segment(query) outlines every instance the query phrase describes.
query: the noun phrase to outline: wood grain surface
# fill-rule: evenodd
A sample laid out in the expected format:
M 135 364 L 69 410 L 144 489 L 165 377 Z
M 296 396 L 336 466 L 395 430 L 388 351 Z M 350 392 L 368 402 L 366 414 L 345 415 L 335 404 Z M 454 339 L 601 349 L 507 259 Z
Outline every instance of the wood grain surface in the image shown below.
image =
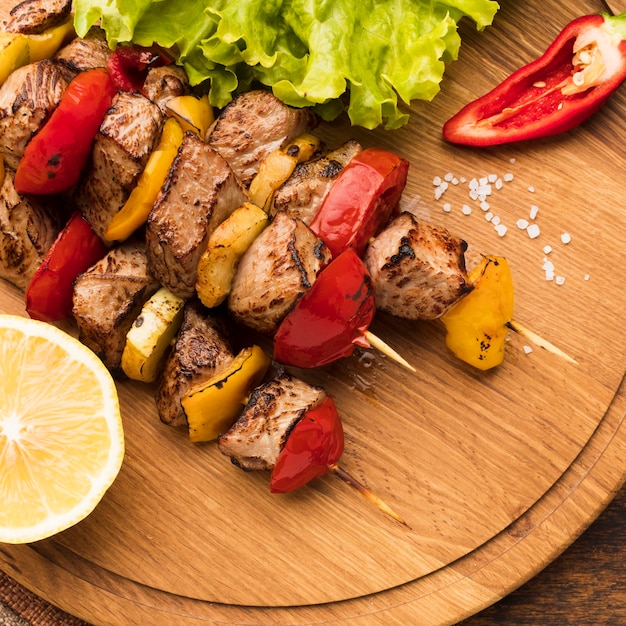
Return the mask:
M 341 465 L 391 504 L 408 522 L 406 527 L 391 521 L 331 476 L 320 480 L 294 494 L 281 498 L 268 494 L 267 476 L 246 474 L 231 466 L 213 445 L 190 445 L 184 433 L 159 424 L 150 387 L 129 382 L 119 383 L 128 451 L 120 477 L 87 520 L 51 539 L 27 546 L 0 546 L 0 565 L 13 577 L 66 610 L 96 624 L 172 623 L 258 623 L 445 624 L 470 616 L 525 582 L 570 544 L 605 507 L 624 480 L 626 465 L 623 314 L 626 298 L 616 271 L 623 262 L 626 220 L 622 206 L 626 96 L 622 89 L 595 117 L 570 134 L 548 140 L 474 151 L 444 144 L 440 125 L 464 103 L 492 87 L 511 71 L 536 57 L 571 17 L 604 8 L 601 2 L 532 1 L 524 3 L 503 2 L 494 26 L 479 34 L 463 23 L 461 58 L 451 65 L 434 102 L 414 104 L 410 125 L 398 131 L 362 131 L 336 123 L 319 131 L 331 145 L 354 135 L 366 145 L 389 147 L 409 157 L 412 169 L 401 206 L 466 238 L 473 251 L 505 255 L 511 263 L 516 289 L 516 319 L 559 346 L 578 361 L 577 367 L 537 347 L 527 355 L 528 340 L 512 334 L 503 366 L 485 375 L 462 365 L 446 351 L 440 325 L 409 323 L 379 314 L 371 328 L 419 368 L 414 376 L 371 350 L 302 377 L 333 393 L 344 420 L 347 447 Z M 468 193 L 467 180 L 491 174 L 513 177 L 489 198 L 490 209 L 510 230 L 501 238 Z M 21 292 L 3 284 L 1 311 L 24 315 Z M 535 206 L 542 235 L 533 240 L 515 224 L 528 216 Z M 433 178 L 451 173 L 461 181 L 436 199 Z M 545 245 L 563 285 L 545 279 Z M 569 245 L 561 242 L 563 232 L 572 235 Z

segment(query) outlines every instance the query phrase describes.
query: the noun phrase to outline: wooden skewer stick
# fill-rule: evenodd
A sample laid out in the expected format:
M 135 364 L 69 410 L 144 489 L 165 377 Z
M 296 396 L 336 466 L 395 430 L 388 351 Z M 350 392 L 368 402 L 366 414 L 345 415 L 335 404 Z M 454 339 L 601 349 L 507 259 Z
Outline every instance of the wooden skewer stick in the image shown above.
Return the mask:
M 558 356 L 575 365 L 579 363 L 560 349 L 551 343 L 516 321 L 511 320 L 507 325 L 510 329 L 524 337 L 536 345 Z
M 400 523 L 408 527 L 408 525 L 400 515 L 399 515 L 378 496 L 335 463 L 328 466 L 330 471 L 344 482 L 354 489 L 368 501 L 376 506 L 380 510 Z
M 376 335 L 369 331 L 365 331 L 365 337 L 372 347 L 381 352 L 401 365 L 408 369 L 415 374 L 416 369 L 411 365 L 398 353 L 385 342 Z

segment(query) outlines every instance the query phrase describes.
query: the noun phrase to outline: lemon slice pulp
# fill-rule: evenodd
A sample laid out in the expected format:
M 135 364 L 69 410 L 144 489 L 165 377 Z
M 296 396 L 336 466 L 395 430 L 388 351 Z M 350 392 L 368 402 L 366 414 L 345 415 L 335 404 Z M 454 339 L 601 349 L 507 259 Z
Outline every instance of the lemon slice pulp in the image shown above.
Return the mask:
M 11 315 L 0 315 L 0 543 L 28 543 L 51 536 L 79 522 L 93 510 L 117 476 L 124 457 L 124 436 L 116 387 L 111 375 L 98 357 L 76 339 L 51 324 Z

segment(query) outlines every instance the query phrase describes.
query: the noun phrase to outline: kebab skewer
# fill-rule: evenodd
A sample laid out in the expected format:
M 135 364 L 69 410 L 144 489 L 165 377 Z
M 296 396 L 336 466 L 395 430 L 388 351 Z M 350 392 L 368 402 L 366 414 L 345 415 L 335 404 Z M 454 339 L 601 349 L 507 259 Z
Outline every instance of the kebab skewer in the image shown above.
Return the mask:
M 334 469 L 336 470 L 335 466 L 334 468 L 335 464 L 333 463 L 332 463 L 329 465 Z
M 337 229 L 333 230 L 332 228 L 327 228 L 326 231 L 327 231 L 326 236 L 329 240 L 331 240 L 335 233 L 339 231 L 341 229 Z M 378 344 L 375 340 L 377 339 L 367 334 L 367 331 L 365 331 L 365 338 L 370 339 L 370 343 L 374 343 Z M 264 164 L 266 160 L 270 160 L 267 157 L 270 156 L 281 153 L 277 150 L 273 150 L 275 151 L 269 153 L 269 155 L 266 154 L 266 159 L 260 164 Z M 223 141 L 224 137 L 228 137 L 230 136 L 228 132 L 224 133 L 223 132 L 221 137 L 220 138 L 220 133 L 218 133 L 218 141 Z M 319 215 L 323 213 L 323 211 L 319 211 L 317 215 L 312 219 L 321 223 L 324 221 L 319 219 Z M 241 155 L 236 153 L 236 150 L 235 152 L 235 156 L 232 160 L 236 160 L 238 156 L 240 157 Z M 344 217 L 342 210 L 340 207 L 339 213 L 340 217 Z M 330 221 L 331 225 L 334 223 L 338 223 L 337 222 L 336 218 L 333 222 L 332 218 Z M 88 205 L 95 205 L 95 203 L 83 203 L 87 206 Z M 349 177 L 345 176 L 340 180 L 344 181 Z M 252 179 L 252 186 L 251 184 L 252 187 L 255 181 L 256 183 L 255 178 L 259 177 L 256 177 Z M 343 223 L 350 223 L 350 220 L 343 220 Z M 516 327 L 518 331 L 519 332 L 521 328 L 518 324 Z M 249 177 L 252 173 L 248 172 L 245 175 Z M 353 167 L 350 171 L 354 174 L 354 169 Z M 336 187 L 340 187 L 340 186 L 339 182 L 336 186 Z M 359 178 L 358 174 L 353 177 Z M 365 177 L 360 177 L 361 181 Z M 125 55 L 125 58 L 128 58 L 128 55 Z M 394 164 L 394 168 L 395 168 L 397 164 Z M 401 171 L 401 168 L 397 168 L 397 169 Z M 309 124 L 309 122 L 306 122 L 306 124 Z M 227 126 L 227 131 L 228 129 L 228 124 Z M 125 47 L 124 50 L 126 49 Z M 99 214 L 101 213 L 100 211 Z

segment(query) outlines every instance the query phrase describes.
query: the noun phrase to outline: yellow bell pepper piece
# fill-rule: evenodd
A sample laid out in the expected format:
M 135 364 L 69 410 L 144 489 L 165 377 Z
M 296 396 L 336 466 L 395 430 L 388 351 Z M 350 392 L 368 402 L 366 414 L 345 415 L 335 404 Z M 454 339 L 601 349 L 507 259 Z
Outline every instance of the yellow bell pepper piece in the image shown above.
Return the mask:
M 29 62 L 34 62 L 53 57 L 56 52 L 67 42 L 75 37 L 75 32 L 72 17 L 64 22 L 50 29 L 41 34 L 27 36 L 29 51 Z
M 166 352 L 181 325 L 185 301 L 171 293 L 165 288 L 161 288 L 145 303 L 140 314 L 133 323 L 127 334 L 121 364 L 123 372 L 131 379 L 147 382 L 155 382 L 160 372 Z
M 183 139 L 183 133 L 180 125 L 175 118 L 168 118 L 164 125 L 158 146 L 151 154 L 141 175 L 125 204 L 109 223 L 104 233 L 104 237 L 108 242 L 123 241 L 129 237 L 135 230 L 145 223 L 163 185 Z
M 270 364 L 270 359 L 261 348 L 255 345 L 240 352 L 225 370 L 205 382 L 194 387 L 180 400 L 189 425 L 189 439 L 193 442 L 212 441 L 229 429 L 238 417 L 246 403 L 249 392 L 261 382 Z
M 230 292 L 240 259 L 252 243 L 270 221 L 267 215 L 262 209 L 250 203 L 244 203 L 216 228 L 210 236 L 207 246 L 198 263 L 196 289 L 199 298 L 204 305 L 209 308 L 216 307 L 224 301 Z
M 482 370 L 488 370 L 502 363 L 504 357 L 506 336 L 508 332 L 508 324 L 513 317 L 514 293 L 512 278 L 508 262 L 504 257 L 484 257 L 482 262 L 473 269 L 469 276 L 469 280 L 473 285 L 473 290 L 449 309 L 441 318 L 447 330 L 446 344 L 458 358 Z
M 252 202 L 267 211 L 271 202 L 274 193 L 291 175 L 297 164 L 309 160 L 319 148 L 320 139 L 310 134 L 305 134 L 298 137 L 286 147 L 273 151 L 261 162 L 258 172 L 252 181 L 249 190 L 249 196 Z
M 5 32 L 0 32 L 0 85 L 4 83 L 10 74 L 15 70 L 29 63 L 52 57 L 64 44 L 75 36 L 72 18 L 68 18 L 65 22 L 48 30 L 41 34 L 33 35 Z
M 29 48 L 27 36 L 19 34 L 0 32 L 0 85 L 4 83 L 10 74 L 16 69 L 29 63 Z
M 214 120 L 214 111 L 208 100 L 208 93 L 200 97 L 192 95 L 184 95 L 175 97 L 169 100 L 165 107 L 168 114 L 176 118 L 184 132 L 190 131 L 204 139 L 209 128 Z

